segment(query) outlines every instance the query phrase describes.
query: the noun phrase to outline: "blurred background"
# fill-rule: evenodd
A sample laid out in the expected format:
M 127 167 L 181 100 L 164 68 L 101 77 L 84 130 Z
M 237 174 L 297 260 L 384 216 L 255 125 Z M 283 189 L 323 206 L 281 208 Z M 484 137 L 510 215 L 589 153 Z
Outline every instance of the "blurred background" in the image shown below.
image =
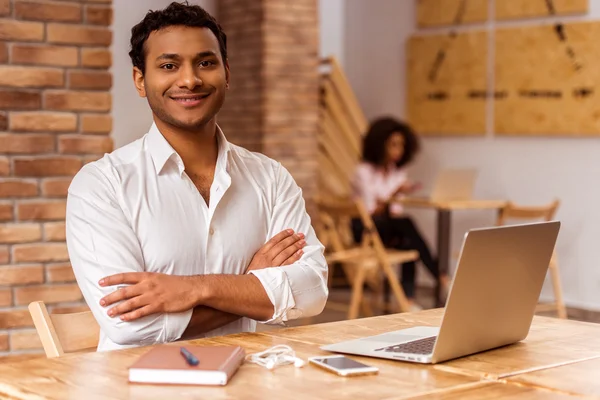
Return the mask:
M 218 121 L 230 141 L 277 159 L 288 168 L 302 189 L 320 238 L 327 243 L 328 254 L 339 253 L 328 236 L 332 231 L 319 199 L 349 196 L 353 169 L 360 160 L 362 138 L 372 120 L 387 116 L 409 123 L 420 139 L 421 150 L 408 167 L 411 179 L 424 184 L 417 196 L 430 194 L 441 171 L 452 169 L 477 170 L 472 199 L 514 202 L 525 207 L 541 207 L 559 199 L 555 217 L 563 222 L 556 249 L 557 275 L 547 279 L 540 302 L 556 302 L 556 279 L 568 317 L 600 322 L 600 185 L 600 103 L 598 99 L 600 48 L 600 0 L 189 0 L 204 7 L 218 19 L 227 34 L 232 77 L 231 88 Z M 130 29 L 150 10 L 168 6 L 168 0 L 0 0 L 0 356 L 20 359 L 44 354 L 26 307 L 32 301 L 43 300 L 54 314 L 87 310 L 71 271 L 64 236 L 65 197 L 71 178 L 85 164 L 144 135 L 152 122 L 149 107 L 135 92 L 129 50 Z M 370 315 L 368 304 L 381 305 L 368 296 L 382 293 L 383 257 L 373 249 L 373 262 L 356 265 L 342 257 L 333 263 L 330 281 L 332 304 L 321 316 L 292 324 L 314 323 Z M 448 226 L 447 261 L 451 278 L 463 237 L 469 229 L 495 225 L 502 206 L 456 209 Z M 440 212 L 436 207 L 404 207 L 435 254 L 440 242 Z M 435 307 L 435 279 L 417 262 L 416 302 L 423 308 Z M 359 315 L 348 314 L 357 268 L 371 263 Z M 396 311 L 398 304 L 392 305 L 374 313 Z M 346 246 L 353 246 L 336 226 Z M 402 274 L 392 261 L 394 272 Z

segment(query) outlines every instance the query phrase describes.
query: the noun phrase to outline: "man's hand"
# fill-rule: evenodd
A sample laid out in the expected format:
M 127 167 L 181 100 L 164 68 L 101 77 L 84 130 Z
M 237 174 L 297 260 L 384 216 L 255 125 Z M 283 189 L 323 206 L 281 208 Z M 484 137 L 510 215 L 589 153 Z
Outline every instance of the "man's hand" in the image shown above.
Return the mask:
M 294 230 L 288 229 L 277 234 L 259 249 L 255 254 L 251 262 L 246 271 L 247 274 L 249 271 L 278 266 L 289 265 L 299 260 L 303 253 L 302 249 L 306 244 L 303 233 L 294 234 Z
M 121 301 L 122 303 L 109 309 L 107 314 L 112 317 L 121 316 L 122 321 L 131 321 L 154 313 L 171 313 L 187 311 L 195 306 L 196 298 L 193 277 L 185 276 L 177 276 L 158 273 L 140 272 L 133 272 L 113 275 L 100 280 L 99 285 L 105 287 L 125 284 L 130 286 L 122 287 L 100 300 L 100 305 L 105 307 Z

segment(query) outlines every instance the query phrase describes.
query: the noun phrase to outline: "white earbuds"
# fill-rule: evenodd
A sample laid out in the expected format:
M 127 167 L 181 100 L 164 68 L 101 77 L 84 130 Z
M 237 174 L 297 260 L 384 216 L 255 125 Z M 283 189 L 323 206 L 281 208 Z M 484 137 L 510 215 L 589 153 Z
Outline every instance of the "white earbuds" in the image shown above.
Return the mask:
M 295 353 L 291 347 L 286 345 L 278 345 L 261 352 L 250 354 L 246 357 L 246 361 L 260 365 L 270 370 L 280 366 L 292 364 L 296 367 L 301 367 L 305 365 L 305 361 L 295 356 Z

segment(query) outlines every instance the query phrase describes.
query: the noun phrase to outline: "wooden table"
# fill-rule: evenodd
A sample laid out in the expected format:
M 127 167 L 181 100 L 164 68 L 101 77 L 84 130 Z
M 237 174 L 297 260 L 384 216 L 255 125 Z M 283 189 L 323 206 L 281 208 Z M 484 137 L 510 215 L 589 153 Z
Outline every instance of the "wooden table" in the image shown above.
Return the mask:
M 350 357 L 381 368 L 379 375 L 347 378 L 342 378 L 309 365 L 299 369 L 292 366 L 281 367 L 271 372 L 252 364 L 244 364 L 226 387 L 177 386 L 129 384 L 127 380 L 128 368 L 148 347 L 109 352 L 68 355 L 58 359 L 36 359 L 0 366 L 0 398 L 19 399 L 182 399 L 193 398 L 230 399 L 237 398 L 262 399 L 266 398 L 291 399 L 396 399 L 417 398 L 480 399 L 506 397 L 513 399 L 529 398 L 562 399 L 572 394 L 590 395 L 598 393 L 597 378 L 593 372 L 581 373 L 588 368 L 596 373 L 600 367 L 600 325 L 540 317 L 535 317 L 529 337 L 521 343 L 437 365 L 423 365 L 355 356 Z M 245 333 L 186 342 L 201 345 L 241 345 L 249 353 L 263 350 L 277 344 L 290 344 L 301 358 L 328 353 L 319 349 L 320 345 L 417 325 L 438 325 L 442 315 L 441 309 L 409 314 L 399 314 L 324 324 L 283 329 L 257 333 Z M 571 385 L 569 379 L 576 379 Z
M 406 207 L 430 208 L 437 210 L 437 251 L 440 273 L 446 273 L 449 271 L 450 257 L 451 216 L 452 211 L 459 210 L 468 210 L 501 209 L 508 203 L 503 200 L 471 200 L 449 201 L 436 201 L 424 198 L 415 198 L 408 197 L 396 199 L 399 203 Z

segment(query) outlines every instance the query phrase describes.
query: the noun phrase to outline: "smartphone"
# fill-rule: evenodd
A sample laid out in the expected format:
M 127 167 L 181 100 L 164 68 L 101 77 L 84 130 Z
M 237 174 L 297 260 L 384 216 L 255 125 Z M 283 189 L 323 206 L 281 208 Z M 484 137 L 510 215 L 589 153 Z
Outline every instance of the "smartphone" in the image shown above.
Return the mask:
M 370 374 L 374 374 L 378 373 L 379 369 L 356 361 L 341 355 L 335 355 L 331 356 L 310 357 L 308 362 L 341 376 L 350 376 Z

